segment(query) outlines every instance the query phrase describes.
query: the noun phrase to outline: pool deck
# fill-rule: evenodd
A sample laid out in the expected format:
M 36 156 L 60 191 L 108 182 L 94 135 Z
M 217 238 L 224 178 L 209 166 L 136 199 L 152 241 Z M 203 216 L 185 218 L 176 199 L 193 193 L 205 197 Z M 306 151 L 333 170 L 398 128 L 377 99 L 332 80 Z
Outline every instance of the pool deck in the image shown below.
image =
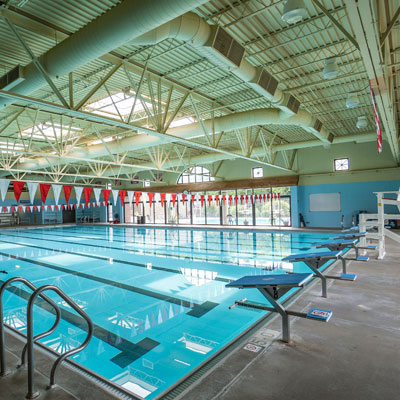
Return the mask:
M 244 340 L 233 351 L 193 385 L 175 399 L 192 400 L 276 400 L 286 399 L 301 400 L 354 400 L 399 399 L 400 390 L 400 247 L 387 239 L 387 254 L 384 260 L 371 259 L 368 263 L 350 261 L 348 271 L 358 275 L 356 282 L 329 280 L 328 299 L 320 297 L 321 285 L 317 279 L 289 308 L 302 312 L 314 307 L 333 310 L 334 314 L 329 323 L 322 323 L 291 317 L 292 343 L 288 345 L 279 341 L 280 329 L 280 319 L 276 318 Z M 43 393 L 38 399 L 59 400 L 70 399 L 95 400 L 122 398 L 106 390 L 65 366 L 58 373 L 59 387 L 51 391 L 45 391 L 50 365 L 49 358 L 40 348 L 37 352 L 37 388 Z M 26 371 L 22 370 L 0 379 L 0 400 L 23 399 L 26 393 Z M 20 351 L 21 341 L 9 333 L 6 338 L 8 346 L 7 357 L 11 368 L 15 368 L 18 360 L 16 355 Z M 242 349 L 248 342 L 257 345 L 261 348 L 257 353 Z M 340 273 L 342 268 L 338 264 L 332 272 Z
M 327 324 L 291 317 L 292 344 L 288 345 L 273 338 L 280 333 L 280 318 L 276 318 L 272 323 L 261 329 L 193 386 L 178 398 L 186 400 L 243 400 L 247 399 L 260 400 L 302 399 L 313 400 L 374 400 L 379 399 L 392 400 L 400 398 L 400 247 L 391 240 L 387 240 L 387 254 L 384 260 L 371 259 L 368 263 L 350 262 L 348 270 L 358 275 L 355 282 L 330 280 L 327 300 L 320 296 L 321 285 L 317 283 L 296 300 L 289 309 L 305 311 L 313 307 L 333 310 L 333 316 Z M 242 348 L 248 343 L 258 344 L 261 348 L 257 354 Z M 340 273 L 340 266 L 336 265 L 334 272 Z

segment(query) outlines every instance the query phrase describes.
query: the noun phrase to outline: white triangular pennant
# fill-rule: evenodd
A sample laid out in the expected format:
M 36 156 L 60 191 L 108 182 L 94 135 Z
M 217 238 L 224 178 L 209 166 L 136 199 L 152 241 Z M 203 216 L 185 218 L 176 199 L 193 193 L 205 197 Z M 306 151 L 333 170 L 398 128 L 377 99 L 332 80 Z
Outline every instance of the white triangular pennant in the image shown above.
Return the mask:
M 82 197 L 83 187 L 75 186 L 74 186 L 74 190 L 75 190 L 77 205 L 78 204 L 80 203 L 81 195 Z
M 2 200 L 3 201 L 4 201 L 7 194 L 7 192 L 10 181 L 9 179 L 0 179 L 0 189 Z
M 131 207 L 132 203 L 134 195 L 134 191 L 127 191 L 128 199 L 130 205 Z
M 112 191 L 114 206 L 116 206 L 118 197 L 119 190 L 113 189 Z
M 7 206 L 7 212 L 9 213 L 11 211 L 11 207 L 9 206 Z
M 30 203 L 33 204 L 34 202 L 35 195 L 37 190 L 38 184 L 37 182 L 27 182 L 28 189 L 29 191 Z
M 24 213 L 26 212 L 26 206 L 21 206 Z
M 51 211 L 54 211 L 55 210 L 54 205 L 51 205 Z
M 98 204 L 100 200 L 101 188 L 94 188 L 93 190 L 96 202 L 96 204 Z
M 166 193 L 166 197 L 165 198 L 167 203 L 170 203 L 171 201 L 171 193 Z
M 62 187 L 62 185 L 54 184 L 52 184 L 53 193 L 54 193 L 55 204 L 58 205 L 60 195 Z

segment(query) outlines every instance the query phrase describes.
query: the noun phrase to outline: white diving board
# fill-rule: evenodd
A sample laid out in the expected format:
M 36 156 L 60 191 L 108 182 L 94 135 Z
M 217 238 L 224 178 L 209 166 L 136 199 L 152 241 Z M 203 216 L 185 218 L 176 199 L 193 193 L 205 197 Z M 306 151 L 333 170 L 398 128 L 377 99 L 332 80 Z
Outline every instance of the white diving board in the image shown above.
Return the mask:
M 282 318 L 282 341 L 289 343 L 290 341 L 289 315 L 322 321 L 328 321 L 333 312 L 327 310 L 312 308 L 308 313 L 304 313 L 288 310 L 279 302 L 279 298 L 286 294 L 290 289 L 295 288 L 303 287 L 305 284 L 313 275 L 312 273 L 295 273 L 291 274 L 276 274 L 253 276 L 245 276 L 237 280 L 226 285 L 226 287 L 233 287 L 242 289 L 257 288 L 273 307 L 270 307 L 255 303 L 248 302 L 246 298 L 236 302 L 228 308 L 232 309 L 237 306 L 241 306 L 255 309 L 259 309 L 267 311 L 278 312 Z

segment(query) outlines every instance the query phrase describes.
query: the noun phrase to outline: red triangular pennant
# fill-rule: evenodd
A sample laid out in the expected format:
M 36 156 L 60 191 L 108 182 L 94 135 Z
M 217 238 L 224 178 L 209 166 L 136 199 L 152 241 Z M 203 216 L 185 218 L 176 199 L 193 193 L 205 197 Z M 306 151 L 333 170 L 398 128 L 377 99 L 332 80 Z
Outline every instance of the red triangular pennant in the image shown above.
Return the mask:
M 40 190 L 42 203 L 44 204 L 46 200 L 48 193 L 49 190 L 51 185 L 49 184 L 44 184 L 40 183 Z
M 91 187 L 84 187 L 84 195 L 86 208 L 88 205 L 89 201 L 93 188 Z
M 148 198 L 150 207 L 152 206 L 153 198 L 154 198 L 154 194 L 153 192 L 149 192 L 148 194 Z
M 173 206 L 174 208 L 175 206 L 176 201 L 177 197 L 177 194 L 173 194 L 171 195 Z
M 103 194 L 105 203 L 108 204 L 108 201 L 111 190 L 109 189 L 103 189 Z
M 138 207 L 140 199 L 142 192 L 134 192 L 135 200 L 136 207 Z
M 195 195 L 193 194 L 191 195 L 192 203 L 196 202 L 195 201 Z
M 280 199 L 280 193 L 277 194 L 278 199 Z
M 208 198 L 209 206 L 211 206 L 212 196 L 213 195 L 208 195 Z
M 226 195 L 223 195 L 222 198 L 223 205 L 225 205 L 226 199 Z
M 202 208 L 204 204 L 204 200 L 205 196 L 203 193 L 200 197 L 201 202 L 201 206 Z
M 15 198 L 17 202 L 19 202 L 20 196 L 22 192 L 23 188 L 25 184 L 25 182 L 17 181 L 13 181 L 13 185 Z
M 215 195 L 215 199 L 217 207 L 219 204 L 219 195 L 217 195 L 219 194 Z
M 229 195 L 229 205 L 233 204 L 232 203 L 232 195 Z
M 183 206 L 185 204 L 186 196 L 187 195 L 183 194 L 181 195 L 182 201 Z
M 119 190 L 120 202 L 121 200 L 121 204 L 122 208 L 124 204 L 124 200 L 127 192 L 125 191 L 127 190 Z
M 236 194 L 234 198 L 235 198 L 235 202 L 237 205 L 238 201 L 238 197 Z
M 63 187 L 65 199 L 67 204 L 69 203 L 70 194 L 72 189 L 72 186 L 66 185 L 63 186 Z
M 160 193 L 160 198 L 161 206 L 164 207 L 165 200 L 166 194 L 167 193 Z

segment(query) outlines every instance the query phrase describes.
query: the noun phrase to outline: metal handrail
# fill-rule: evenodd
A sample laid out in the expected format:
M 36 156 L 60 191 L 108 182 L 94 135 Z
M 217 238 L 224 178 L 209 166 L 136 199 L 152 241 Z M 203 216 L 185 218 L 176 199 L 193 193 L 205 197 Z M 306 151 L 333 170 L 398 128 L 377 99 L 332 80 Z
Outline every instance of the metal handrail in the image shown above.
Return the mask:
M 7 374 L 6 368 L 5 355 L 5 340 L 3 318 L 3 296 L 4 292 L 9 285 L 14 282 L 18 282 L 22 283 L 33 291 L 37 290 L 36 286 L 26 279 L 22 277 L 13 277 L 4 282 L 0 289 L 0 376 L 3 376 Z M 57 327 L 61 317 L 61 313 L 59 308 L 56 303 L 45 295 L 41 293 L 40 297 L 44 300 L 49 304 L 54 307 L 56 314 L 56 320 L 52 327 L 49 330 L 38 335 L 34 339 L 35 341 L 50 334 L 54 332 Z
M 85 339 L 81 345 L 59 356 L 53 365 L 50 375 L 50 383 L 48 389 L 55 385 L 55 376 L 57 369 L 63 360 L 70 356 L 79 352 L 88 346 L 93 334 L 93 324 L 89 316 L 71 299 L 59 288 L 53 285 L 44 285 L 34 291 L 34 292 L 29 299 L 27 311 L 27 343 L 28 365 L 28 392 L 25 398 L 32 399 L 38 396 L 38 393 L 34 391 L 34 364 L 33 347 L 34 343 L 33 328 L 33 306 L 37 297 L 42 295 L 42 291 L 51 290 L 55 292 L 75 310 L 88 324 L 88 333 Z

